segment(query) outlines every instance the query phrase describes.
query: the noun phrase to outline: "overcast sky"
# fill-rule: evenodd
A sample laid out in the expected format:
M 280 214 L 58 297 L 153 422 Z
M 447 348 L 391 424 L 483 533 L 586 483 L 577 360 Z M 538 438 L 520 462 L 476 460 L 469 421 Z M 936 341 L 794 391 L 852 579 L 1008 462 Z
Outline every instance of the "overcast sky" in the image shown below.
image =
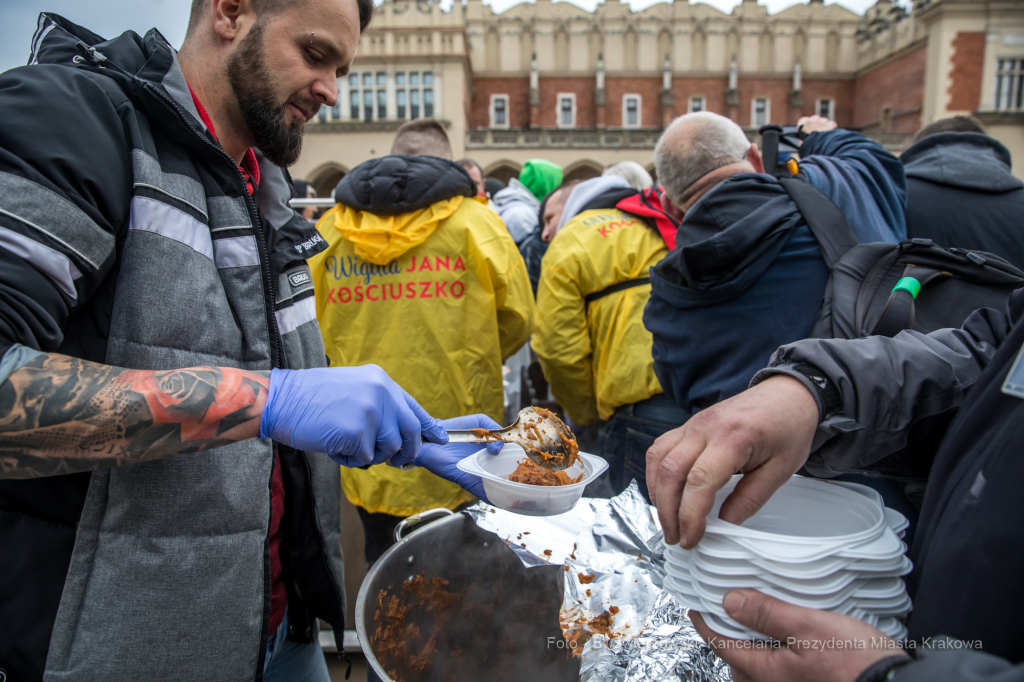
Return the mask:
M 142 34 L 155 25 L 175 47 L 179 46 L 184 36 L 191 0 L 0 0 L 0 71 L 25 64 L 29 54 L 29 46 L 39 12 L 44 11 L 56 12 L 106 38 L 113 37 L 131 28 Z M 861 14 L 876 0 L 842 0 L 841 4 Z M 742 0 L 704 0 L 727 13 Z M 791 0 L 763 0 L 773 14 L 795 2 Z M 504 10 L 521 0 L 490 0 L 496 10 Z M 654 4 L 655 0 L 632 0 L 634 10 Z M 592 10 L 597 0 L 576 0 L 578 5 Z M 452 1 L 446 0 L 443 5 Z

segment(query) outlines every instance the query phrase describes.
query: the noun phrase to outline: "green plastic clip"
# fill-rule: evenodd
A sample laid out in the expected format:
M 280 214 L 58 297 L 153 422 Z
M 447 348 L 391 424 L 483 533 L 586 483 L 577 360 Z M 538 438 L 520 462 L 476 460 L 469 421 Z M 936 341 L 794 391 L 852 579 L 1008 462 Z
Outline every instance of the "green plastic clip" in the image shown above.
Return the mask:
M 906 291 L 911 294 L 915 300 L 920 291 L 922 286 L 918 280 L 912 277 L 903 277 L 898 282 L 892 291 L 894 293 L 900 290 Z

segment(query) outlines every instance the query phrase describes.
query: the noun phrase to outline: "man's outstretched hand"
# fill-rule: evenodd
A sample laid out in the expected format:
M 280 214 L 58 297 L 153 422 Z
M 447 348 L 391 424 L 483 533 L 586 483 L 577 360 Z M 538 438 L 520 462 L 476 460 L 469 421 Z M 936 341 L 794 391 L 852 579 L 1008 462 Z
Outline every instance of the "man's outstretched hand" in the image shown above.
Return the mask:
M 753 647 L 750 643 L 725 637 L 714 632 L 697 612 L 690 610 L 690 616 L 697 631 L 713 651 L 730 665 L 734 682 L 855 682 L 862 672 L 880 660 L 892 657 L 909 658 L 883 632 L 859 620 L 849 616 L 795 606 L 752 590 L 733 590 L 726 594 L 723 605 L 728 615 L 741 624 L 774 639 L 778 646 Z
M 409 462 L 418 454 L 423 437 L 435 443 L 447 443 L 448 436 L 440 421 L 433 418 L 377 365 L 296 370 L 272 369 L 267 400 L 262 413 L 259 435 L 307 452 L 325 452 L 342 466 L 353 467 L 384 463 L 395 457 Z
M 705 533 L 705 518 L 713 506 L 716 493 L 738 472 L 745 474 L 721 508 L 720 519 L 739 524 L 750 517 L 806 462 L 819 418 L 817 403 L 805 386 L 792 376 L 776 375 L 734 397 L 696 414 L 682 426 L 659 437 L 647 452 L 646 475 L 651 498 L 657 507 L 666 542 L 692 549 Z

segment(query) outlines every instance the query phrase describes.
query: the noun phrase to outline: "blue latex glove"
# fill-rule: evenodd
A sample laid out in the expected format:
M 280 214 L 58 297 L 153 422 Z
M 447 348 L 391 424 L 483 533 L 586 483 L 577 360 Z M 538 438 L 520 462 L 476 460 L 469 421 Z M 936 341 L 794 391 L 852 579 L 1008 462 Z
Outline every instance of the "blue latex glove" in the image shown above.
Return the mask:
M 482 500 L 487 501 L 481 478 L 461 471 L 457 466 L 458 462 L 480 450 L 480 444 L 452 444 L 444 445 L 424 444 L 413 461 L 416 466 L 424 467 L 432 473 L 461 487 Z M 502 427 L 484 414 L 476 414 L 439 421 L 445 429 L 472 429 L 476 428 L 497 429 Z M 490 455 L 497 455 L 504 443 L 494 442 L 485 445 Z
M 411 461 L 419 451 L 424 439 L 437 443 L 447 443 L 448 438 L 441 421 L 433 418 L 377 365 L 296 370 L 272 369 L 267 402 L 261 416 L 260 436 L 308 452 L 326 452 L 336 463 L 349 467 L 383 463 L 398 455 L 404 461 Z

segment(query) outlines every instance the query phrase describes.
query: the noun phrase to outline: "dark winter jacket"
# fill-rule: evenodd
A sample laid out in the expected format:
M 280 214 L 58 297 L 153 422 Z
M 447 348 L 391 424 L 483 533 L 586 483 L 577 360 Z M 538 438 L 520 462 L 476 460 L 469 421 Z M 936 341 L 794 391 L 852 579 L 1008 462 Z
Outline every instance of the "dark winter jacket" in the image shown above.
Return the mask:
M 855 340 L 804 340 L 779 349 L 772 359 L 771 368 L 758 374 L 754 383 L 780 371 L 801 380 L 824 406 L 828 393 L 822 393 L 794 366 L 801 363 L 817 368 L 838 391 L 837 413 L 820 424 L 809 466 L 824 471 L 870 470 L 879 459 L 903 448 L 909 428 L 937 415 L 948 415 L 953 422 L 934 460 L 911 555 L 915 568 L 907 585 L 915 605 L 908 622 L 910 637 L 919 643 L 944 635 L 967 643 L 982 653 L 962 650 L 928 651 L 929 655 L 895 673 L 895 682 L 1019 682 L 1024 679 L 1024 518 L 1021 484 L 1024 479 L 1024 399 L 1002 392 L 1006 377 L 1024 349 L 1024 289 L 1011 294 L 1004 312 L 990 309 L 977 310 L 960 329 L 940 330 L 928 335 L 905 331 L 892 338 L 878 336 Z
M 1011 158 L 1009 152 L 1000 142 L 983 134 L 966 132 L 948 132 L 928 136 L 913 145 L 900 156 L 907 178 L 907 234 L 909 238 L 928 238 L 942 246 L 984 251 L 1001 256 L 1019 268 L 1024 268 L 1024 182 L 1011 174 Z
M 325 365 L 306 257 L 324 247 L 318 232 L 287 207 L 292 188 L 286 173 L 260 157 L 260 184 L 252 198 L 235 164 L 201 122 L 173 49 L 155 29 L 142 37 L 130 31 L 109 42 L 57 16 L 43 14 L 34 40 L 31 64 L 0 75 L 0 390 L 10 374 L 41 350 L 132 369 L 168 369 L 208 364 L 254 370 Z M 46 680 L 256 680 L 262 671 L 270 603 L 268 538 L 273 444 L 267 439 L 251 439 L 202 453 L 82 474 L 0 482 L 0 665 L 16 682 Z M 340 536 L 338 468 L 325 457 L 279 447 L 285 494 L 280 549 L 294 635 L 306 639 L 317 616 L 343 629 L 345 608 Z
M 792 200 L 775 177 L 764 174 L 741 174 L 725 180 L 699 199 L 687 213 L 678 230 L 675 249 L 651 270 L 652 292 L 644 314 L 644 325 L 652 332 L 655 369 L 664 390 L 690 414 L 739 393 L 779 346 L 808 336 L 818 316 L 829 273 L 816 241 Z M 851 131 L 836 130 L 809 135 L 801 147 L 800 177 L 809 181 L 840 208 L 860 242 L 899 242 L 904 236 L 905 189 L 902 164 L 879 144 Z

